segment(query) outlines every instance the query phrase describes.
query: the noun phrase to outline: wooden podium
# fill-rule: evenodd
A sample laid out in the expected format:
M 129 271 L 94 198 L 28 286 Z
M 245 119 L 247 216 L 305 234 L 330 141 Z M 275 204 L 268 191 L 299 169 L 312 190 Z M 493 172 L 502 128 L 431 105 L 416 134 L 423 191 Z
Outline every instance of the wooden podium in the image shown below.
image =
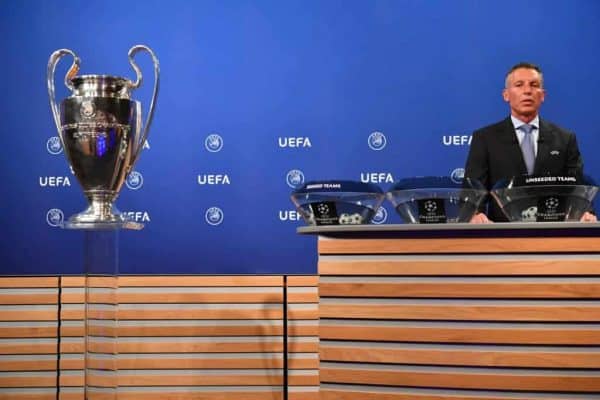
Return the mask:
M 318 252 L 320 335 L 320 399 L 325 400 L 418 400 L 583 399 L 600 399 L 600 224 L 543 223 L 539 224 L 451 225 L 388 225 L 307 227 L 299 228 L 299 233 L 319 235 Z

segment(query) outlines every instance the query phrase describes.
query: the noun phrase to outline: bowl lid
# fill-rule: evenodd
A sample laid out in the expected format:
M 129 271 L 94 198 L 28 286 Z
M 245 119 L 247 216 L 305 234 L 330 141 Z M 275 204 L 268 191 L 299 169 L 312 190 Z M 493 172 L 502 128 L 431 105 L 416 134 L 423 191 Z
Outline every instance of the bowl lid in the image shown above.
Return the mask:
M 464 178 L 459 180 L 446 176 L 423 176 L 421 177 L 414 177 L 402 179 L 396 182 L 391 186 L 390 191 L 423 189 L 460 189 L 464 190 L 466 189 L 485 190 L 482 184 L 477 180 L 470 178 Z
M 542 176 L 532 175 L 522 175 L 500 180 L 495 184 L 492 190 L 510 189 L 520 187 L 547 186 L 565 186 L 584 185 L 595 186 L 594 182 L 589 178 L 585 177 L 584 179 L 574 176 L 567 175 L 565 176 L 554 176 L 546 175 Z
M 321 181 L 311 181 L 307 182 L 299 188 L 293 191 L 291 195 L 300 194 L 330 192 L 334 193 L 338 192 L 367 193 L 375 193 L 382 194 L 383 192 L 381 188 L 374 184 L 357 181 L 343 180 L 325 180 Z

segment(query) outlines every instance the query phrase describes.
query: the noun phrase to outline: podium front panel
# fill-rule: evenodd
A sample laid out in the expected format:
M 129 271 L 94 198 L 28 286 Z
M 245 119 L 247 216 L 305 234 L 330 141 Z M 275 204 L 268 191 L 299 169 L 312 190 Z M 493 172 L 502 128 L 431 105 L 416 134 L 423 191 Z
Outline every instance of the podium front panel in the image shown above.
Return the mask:
M 370 400 L 406 399 L 448 400 L 465 399 L 591 399 L 600 397 L 600 240 L 593 229 L 583 236 L 578 232 L 561 236 L 547 231 L 507 231 L 508 225 L 476 231 L 469 227 L 462 231 L 433 232 L 430 238 L 416 230 L 411 235 L 404 226 L 397 233 L 389 228 L 362 232 L 354 231 L 322 232 L 319 238 L 320 350 L 321 399 Z

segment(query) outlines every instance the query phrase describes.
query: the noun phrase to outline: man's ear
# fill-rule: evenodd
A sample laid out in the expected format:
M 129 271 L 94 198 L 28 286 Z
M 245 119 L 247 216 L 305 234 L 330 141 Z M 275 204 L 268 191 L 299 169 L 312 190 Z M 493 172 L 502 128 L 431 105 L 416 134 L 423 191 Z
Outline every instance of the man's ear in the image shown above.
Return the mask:
M 507 102 L 509 102 L 509 96 L 507 88 L 506 90 L 505 88 L 502 92 L 502 96 L 504 101 Z

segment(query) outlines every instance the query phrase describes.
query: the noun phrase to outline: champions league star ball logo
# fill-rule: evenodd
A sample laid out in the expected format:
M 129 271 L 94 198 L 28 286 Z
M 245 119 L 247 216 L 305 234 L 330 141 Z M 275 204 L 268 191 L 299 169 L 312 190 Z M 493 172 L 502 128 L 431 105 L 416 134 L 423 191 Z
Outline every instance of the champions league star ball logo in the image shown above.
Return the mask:
M 295 189 L 301 186 L 304 182 L 305 177 L 302 171 L 295 169 L 289 171 L 286 176 L 286 182 L 288 186 L 294 189 Z
M 49 138 L 46 144 L 47 148 L 47 150 L 50 154 L 55 155 L 60 154 L 62 151 L 62 145 L 59 137 L 58 136 L 54 136 Z
M 559 206 L 559 202 L 558 198 L 552 197 L 551 197 L 545 200 L 545 206 L 550 210 L 554 210 Z
M 210 134 L 205 140 L 205 147 L 207 151 L 212 152 L 218 152 L 222 149 L 223 145 L 223 140 L 221 136 L 217 134 Z
M 53 227 L 57 227 L 61 226 L 64 220 L 64 216 L 63 211 L 59 209 L 53 208 L 48 211 L 46 216 L 46 220 L 49 226 Z
M 370 134 L 368 138 L 368 144 L 371 149 L 377 151 L 384 149 L 387 143 L 387 141 L 385 135 L 381 132 L 375 131 Z
M 424 209 L 429 213 L 432 213 L 436 211 L 437 210 L 437 206 L 435 202 L 433 201 L 426 201 L 424 205 Z
M 129 189 L 133 190 L 137 190 L 141 188 L 143 185 L 143 178 L 142 174 L 136 171 L 132 171 L 128 176 L 126 181 L 126 185 Z
M 224 214 L 222 210 L 218 207 L 210 207 L 212 208 L 207 209 L 205 213 L 205 220 L 209 225 L 216 226 L 222 223 L 224 218 Z
M 322 215 L 327 215 L 329 212 L 329 207 L 325 204 L 322 203 L 317 206 L 317 211 Z
M 453 170 L 450 177 L 452 181 L 453 182 L 457 184 L 461 184 L 464 178 L 464 174 L 465 172 L 464 168 L 457 168 Z
M 376 224 L 382 224 L 386 222 L 388 214 L 386 209 L 383 207 L 379 207 L 379 208 L 372 219 L 371 223 Z

